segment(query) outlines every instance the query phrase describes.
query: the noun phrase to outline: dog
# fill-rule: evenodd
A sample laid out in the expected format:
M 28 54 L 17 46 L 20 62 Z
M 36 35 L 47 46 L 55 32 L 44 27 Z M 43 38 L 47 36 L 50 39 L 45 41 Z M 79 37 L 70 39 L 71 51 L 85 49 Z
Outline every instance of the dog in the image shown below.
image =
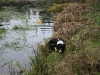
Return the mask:
M 65 45 L 63 40 L 58 38 L 54 38 L 50 40 L 47 44 L 47 45 L 50 50 L 50 52 L 55 50 L 56 51 L 60 52 L 60 53 L 64 52 L 65 48 Z

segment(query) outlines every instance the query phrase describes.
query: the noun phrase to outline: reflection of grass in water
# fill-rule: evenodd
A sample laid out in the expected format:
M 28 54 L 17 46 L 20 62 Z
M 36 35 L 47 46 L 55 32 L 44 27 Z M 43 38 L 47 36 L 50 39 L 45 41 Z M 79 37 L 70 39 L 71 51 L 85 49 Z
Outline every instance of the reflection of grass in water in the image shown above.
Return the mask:
M 4 7 L 2 11 L 0 11 L 0 20 L 2 21 L 3 20 L 8 21 L 12 18 L 14 17 L 15 19 L 15 17 L 18 18 L 25 19 L 25 14 L 18 12 L 17 12 L 16 8 L 10 7 Z
M 6 31 L 6 29 L 4 28 L 0 28 L 0 34 L 7 32 Z
M 37 28 L 38 27 L 27 27 L 29 26 L 25 27 L 20 26 L 17 26 L 13 27 L 13 30 L 24 30 L 22 31 L 33 30 Z
M 0 28 L 0 40 L 2 38 L 2 34 L 5 33 L 6 33 L 6 29 L 4 28 Z
M 0 40 L 2 37 L 2 35 L 0 35 Z
M 0 20 L 4 20 L 8 21 L 11 17 L 11 15 L 12 11 L 10 7 L 6 8 L 5 6 L 1 12 L 0 10 Z
M 14 48 L 12 49 L 16 50 L 16 48 L 20 48 L 23 47 L 19 45 L 19 42 L 13 42 L 9 43 L 7 42 L 2 46 L 5 48 Z
M 27 31 L 25 30 L 30 30 L 30 28 L 24 27 L 15 26 L 14 28 L 13 26 L 13 30 L 22 30 Z

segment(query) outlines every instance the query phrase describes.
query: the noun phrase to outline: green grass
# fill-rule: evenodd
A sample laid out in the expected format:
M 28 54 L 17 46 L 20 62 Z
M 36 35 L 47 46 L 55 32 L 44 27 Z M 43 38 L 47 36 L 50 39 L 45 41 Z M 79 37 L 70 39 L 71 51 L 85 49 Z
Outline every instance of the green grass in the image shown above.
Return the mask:
M 0 34 L 5 33 L 6 33 L 6 29 L 4 28 L 0 28 Z
M 4 21 L 8 22 L 9 20 L 13 18 L 17 18 L 18 20 L 18 18 L 23 19 L 27 18 L 24 16 L 27 14 L 20 12 L 18 12 L 16 8 L 12 7 L 3 7 L 2 9 L 4 10 L 0 11 L 0 21 Z M 12 16 L 12 14 L 13 14 L 13 15 Z
M 22 31 L 30 30 L 30 28 L 26 27 L 22 27 L 16 26 L 12 28 L 14 29 L 12 30 L 24 30 Z
M 34 30 L 38 27 L 33 26 L 29 27 L 29 26 L 24 27 L 20 26 L 15 26 L 14 25 L 13 30 L 20 30 L 25 31 L 30 30 Z
M 46 57 L 40 56 L 40 55 L 33 57 L 35 58 L 31 57 L 32 63 L 31 61 L 32 69 L 25 75 L 34 75 L 32 74 L 37 75 L 48 75 L 52 73 L 54 69 L 59 63 L 61 59 L 62 55 L 61 57 L 61 54 L 57 53 L 52 53 L 54 54 L 51 54 Z M 36 53 L 36 55 L 37 55 L 37 54 Z
M 49 9 L 47 10 L 50 12 L 56 13 L 57 12 L 61 12 L 63 9 L 63 7 L 69 5 L 67 4 L 58 4 L 54 6 L 53 6 Z
M 100 46 L 100 39 L 99 39 L 95 41 L 88 40 L 87 39 L 84 43 L 86 47 L 85 46 L 86 50 L 97 50 Z
M 92 20 L 99 25 L 100 25 L 100 1 L 99 3 L 95 3 L 91 5 L 91 12 L 86 14 L 88 15 L 87 16 Z
M 0 39 L 2 39 L 2 34 L 5 34 L 6 33 L 6 29 L 4 28 L 0 28 Z
M 19 41 L 14 41 L 16 42 L 10 42 L 12 43 L 6 42 L 1 46 L 4 48 L 11 48 L 15 50 L 18 48 L 23 48 L 23 46 L 19 45 Z

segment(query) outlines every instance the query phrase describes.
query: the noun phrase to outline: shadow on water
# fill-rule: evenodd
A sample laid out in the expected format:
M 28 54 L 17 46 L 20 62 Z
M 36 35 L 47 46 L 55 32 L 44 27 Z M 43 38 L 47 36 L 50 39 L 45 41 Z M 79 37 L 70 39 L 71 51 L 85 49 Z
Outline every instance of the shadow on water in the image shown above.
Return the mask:
M 34 53 L 33 48 L 36 48 L 37 51 L 37 44 L 42 44 L 44 43 L 44 39 L 48 38 L 48 37 L 52 36 L 53 32 L 52 26 L 53 24 L 53 22 L 47 23 L 49 22 L 45 22 L 43 23 L 41 19 L 42 17 L 42 15 L 41 17 L 39 13 L 43 10 L 38 10 L 30 8 L 29 7 L 29 11 L 28 9 L 25 13 L 14 12 L 16 11 L 11 11 L 7 12 L 5 9 L 5 11 L 1 11 L 0 13 L 5 13 L 9 14 L 5 16 L 10 16 L 7 21 L 4 21 L 8 18 L 2 17 L 4 20 L 0 21 L 2 25 L 0 28 L 5 28 L 7 30 L 6 34 L 2 34 L 3 38 L 1 39 L 0 40 L 0 74 L 9 74 L 11 75 L 20 74 L 27 72 L 30 67 L 29 61 L 30 62 L 29 56 L 34 56 Z M 14 27 L 17 27 L 20 29 L 14 30 Z M 29 28 L 27 29 L 25 31 L 25 28 Z M 22 29 L 19 28 L 24 28 Z

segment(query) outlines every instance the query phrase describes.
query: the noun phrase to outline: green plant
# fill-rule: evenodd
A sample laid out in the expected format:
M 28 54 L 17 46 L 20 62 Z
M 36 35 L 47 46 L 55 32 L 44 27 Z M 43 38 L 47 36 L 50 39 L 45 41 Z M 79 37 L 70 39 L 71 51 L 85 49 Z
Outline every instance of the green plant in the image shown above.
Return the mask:
M 53 71 L 55 68 L 59 63 L 62 57 L 62 55 L 58 53 L 49 54 L 45 56 L 44 54 L 44 56 L 37 52 L 36 51 L 35 49 L 34 51 L 35 55 L 33 59 L 33 57 L 30 57 L 31 61 L 32 61 L 31 64 L 32 68 L 28 73 L 27 75 L 34 75 L 32 74 L 37 75 L 48 75 L 52 73 L 53 73 Z M 44 48 L 42 48 L 38 51 L 42 50 L 43 51 L 42 49 Z
M 14 42 L 10 42 L 12 43 L 7 42 L 6 41 L 3 45 L 4 48 L 13 48 L 15 50 L 18 48 L 22 48 L 22 46 L 20 46 L 18 41 Z
M 6 33 L 6 29 L 4 28 L 0 28 L 0 34 L 5 33 Z
M 100 8 L 99 10 L 100 6 L 100 2 L 96 2 L 98 3 L 93 3 L 91 6 L 91 8 L 90 13 L 87 13 L 87 16 L 93 21 L 99 25 L 100 25 Z
M 31 30 L 29 29 L 31 28 L 25 27 L 16 26 L 12 28 L 15 30 L 24 30 L 22 31 Z
M 54 6 L 53 6 L 49 9 L 47 10 L 50 12 L 56 13 L 57 12 L 61 12 L 63 10 L 64 6 L 67 6 L 69 4 L 58 4 Z

